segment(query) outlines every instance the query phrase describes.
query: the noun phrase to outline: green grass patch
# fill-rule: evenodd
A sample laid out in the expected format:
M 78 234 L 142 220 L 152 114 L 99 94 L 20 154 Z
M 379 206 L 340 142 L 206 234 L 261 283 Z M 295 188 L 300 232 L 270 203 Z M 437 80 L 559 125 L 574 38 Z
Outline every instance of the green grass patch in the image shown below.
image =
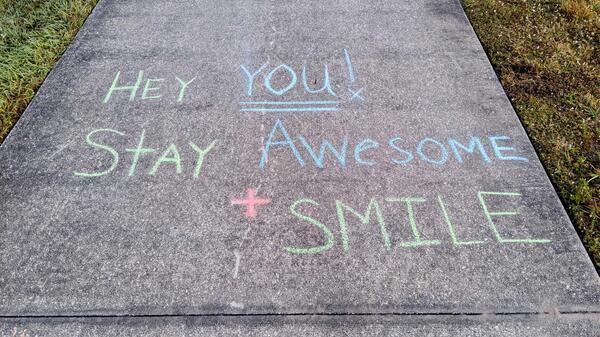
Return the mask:
M 36 91 L 74 37 L 80 27 L 95 5 L 98 0 L 0 0 L 0 142 L 4 139 L 22 112 L 29 103 Z
M 600 0 L 463 0 L 464 7 L 499 76 L 552 180 L 565 204 L 598 270 L 600 270 L 600 10 Z

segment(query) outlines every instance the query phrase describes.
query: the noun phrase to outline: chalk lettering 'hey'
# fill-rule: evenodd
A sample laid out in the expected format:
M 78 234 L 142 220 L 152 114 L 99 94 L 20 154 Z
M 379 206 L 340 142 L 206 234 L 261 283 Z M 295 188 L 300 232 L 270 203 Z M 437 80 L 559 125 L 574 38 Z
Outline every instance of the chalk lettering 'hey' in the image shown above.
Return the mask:
M 117 71 L 112 82 L 105 95 L 103 101 L 105 104 L 114 99 L 120 98 L 121 99 L 126 98 L 132 102 L 136 100 L 158 100 L 164 97 L 165 86 L 175 87 L 177 93 L 168 98 L 178 102 L 183 101 L 187 93 L 188 88 L 195 78 L 189 79 L 185 79 L 175 76 L 171 79 L 165 78 L 146 78 L 143 70 L 138 70 L 135 80 L 125 76 L 122 78 L 121 71 Z

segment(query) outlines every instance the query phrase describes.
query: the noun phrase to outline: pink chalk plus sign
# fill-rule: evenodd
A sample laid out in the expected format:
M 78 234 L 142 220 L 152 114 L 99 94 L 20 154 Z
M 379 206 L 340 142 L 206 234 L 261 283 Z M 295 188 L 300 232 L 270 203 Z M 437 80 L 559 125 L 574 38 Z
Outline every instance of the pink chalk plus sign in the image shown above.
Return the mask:
M 270 203 L 271 201 L 270 199 L 256 198 L 256 189 L 247 189 L 247 195 L 246 199 L 232 199 L 231 202 L 232 205 L 246 205 L 247 208 L 245 214 L 248 217 L 253 218 L 257 216 L 257 211 L 255 206 L 260 205 L 265 205 Z

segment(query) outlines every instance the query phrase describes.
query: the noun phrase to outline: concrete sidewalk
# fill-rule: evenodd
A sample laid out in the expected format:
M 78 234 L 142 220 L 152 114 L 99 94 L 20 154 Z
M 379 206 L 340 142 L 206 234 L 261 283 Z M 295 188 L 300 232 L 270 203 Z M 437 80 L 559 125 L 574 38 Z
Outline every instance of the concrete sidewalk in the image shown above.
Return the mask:
M 600 280 L 457 0 L 377 1 L 141 1 L 102 0 L 0 149 L 0 312 L 3 335 L 182 335 L 519 336 L 600 336 Z

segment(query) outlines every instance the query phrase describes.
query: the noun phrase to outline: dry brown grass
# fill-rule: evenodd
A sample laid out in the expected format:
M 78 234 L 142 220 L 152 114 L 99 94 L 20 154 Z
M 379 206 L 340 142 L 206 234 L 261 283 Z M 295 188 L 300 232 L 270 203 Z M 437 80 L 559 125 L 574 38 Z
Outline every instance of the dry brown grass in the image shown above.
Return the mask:
M 600 0 L 464 0 L 465 9 L 500 78 L 562 199 L 565 203 L 573 221 L 597 267 L 600 271 L 600 6 Z

